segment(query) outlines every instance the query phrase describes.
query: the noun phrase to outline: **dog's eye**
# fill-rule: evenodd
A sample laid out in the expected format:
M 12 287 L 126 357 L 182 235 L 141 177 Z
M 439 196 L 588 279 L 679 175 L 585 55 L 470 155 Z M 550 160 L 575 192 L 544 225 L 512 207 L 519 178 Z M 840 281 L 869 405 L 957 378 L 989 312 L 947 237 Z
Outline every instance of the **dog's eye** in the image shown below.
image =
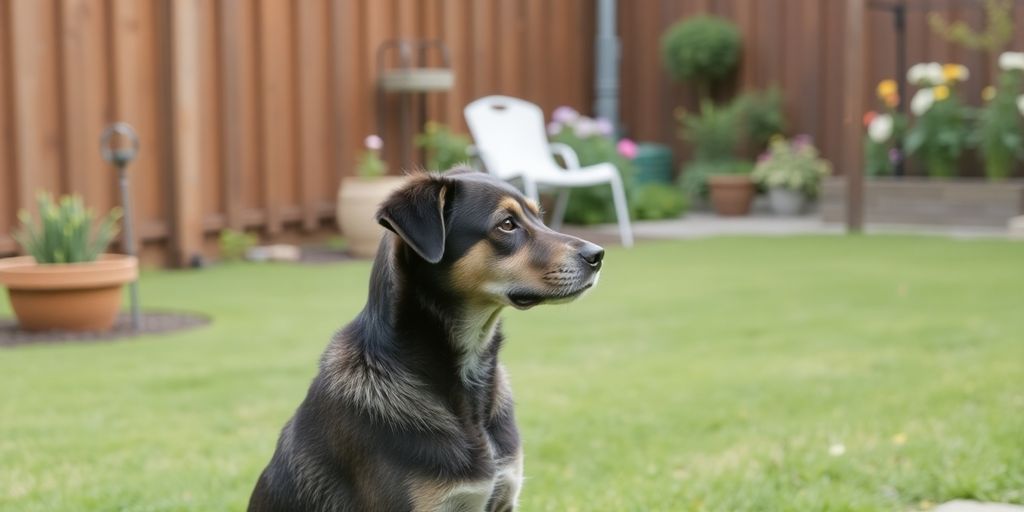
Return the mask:
M 513 218 L 512 217 L 508 217 L 501 222 L 497 227 L 502 231 L 507 232 L 513 232 L 518 227 Z

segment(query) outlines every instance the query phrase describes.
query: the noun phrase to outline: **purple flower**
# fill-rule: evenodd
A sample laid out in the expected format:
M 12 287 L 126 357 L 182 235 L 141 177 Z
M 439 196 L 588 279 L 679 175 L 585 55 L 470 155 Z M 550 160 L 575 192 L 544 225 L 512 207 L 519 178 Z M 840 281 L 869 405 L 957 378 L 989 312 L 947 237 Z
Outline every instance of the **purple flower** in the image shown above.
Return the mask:
M 888 152 L 889 159 L 892 164 L 896 164 L 900 163 L 903 159 L 903 155 L 901 151 L 897 148 L 893 148 Z
M 614 127 L 610 120 L 603 118 L 597 118 L 594 123 L 597 133 L 603 136 L 610 137 L 612 136 L 614 131 Z
M 579 113 L 574 109 L 568 106 L 560 106 L 553 111 L 552 116 L 553 121 L 563 124 L 571 124 L 579 118 Z
M 770 152 L 766 151 L 760 154 L 757 159 L 758 164 L 759 163 L 763 163 L 767 161 L 771 158 Z
M 813 145 L 813 137 L 808 134 L 800 134 L 795 136 L 792 140 L 792 144 L 793 148 L 798 150 L 803 148 L 808 147 Z
M 553 136 L 557 135 L 561 132 L 563 128 L 562 124 L 556 121 L 551 121 L 547 126 L 547 132 L 549 136 Z

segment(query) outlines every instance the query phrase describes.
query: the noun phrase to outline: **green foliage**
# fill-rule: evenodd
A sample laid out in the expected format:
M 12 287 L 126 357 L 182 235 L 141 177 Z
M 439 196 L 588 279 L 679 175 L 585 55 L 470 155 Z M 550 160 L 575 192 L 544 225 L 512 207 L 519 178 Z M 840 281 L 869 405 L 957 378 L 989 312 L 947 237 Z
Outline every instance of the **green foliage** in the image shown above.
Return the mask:
M 679 136 L 693 146 L 693 159 L 702 162 L 717 162 L 735 158 L 742 136 L 740 128 L 741 113 L 737 102 L 722 106 L 716 106 L 710 100 L 701 101 L 700 114 L 694 114 L 683 111 L 677 116 L 680 123 Z
M 258 243 L 258 238 L 255 234 L 229 229 L 225 229 L 220 232 L 219 239 L 219 246 L 221 258 L 226 261 L 238 261 L 243 260 L 247 251 Z
M 662 36 L 661 43 L 663 63 L 672 77 L 679 80 L 691 80 L 695 82 L 702 98 L 707 98 L 710 85 L 733 73 L 737 66 L 742 45 L 740 34 L 735 25 L 726 19 L 712 16 L 698 16 L 676 23 Z
M 826 160 L 819 158 L 819 152 L 811 143 L 807 135 L 794 138 L 793 142 L 789 142 L 780 136 L 775 138 L 770 144 L 768 152 L 757 164 L 753 170 L 752 177 L 756 183 L 765 188 L 780 187 L 802 192 L 806 197 L 815 197 L 819 190 L 822 178 L 830 173 L 830 165 Z
M 758 154 L 766 149 L 771 138 L 786 132 L 786 122 L 783 110 L 783 99 L 780 91 L 776 86 L 764 91 L 753 91 L 742 94 L 735 100 L 739 125 L 741 129 L 744 148 L 748 154 Z
M 890 146 L 891 142 L 881 143 L 874 141 L 866 133 L 863 137 L 863 147 L 865 166 L 865 172 L 870 176 L 889 176 L 894 174 L 896 163 L 891 157 L 891 150 Z
M 627 197 L 631 197 L 635 170 L 633 162 L 619 154 L 614 140 L 606 135 L 598 133 L 579 135 L 572 124 L 565 124 L 551 138 L 552 142 L 564 143 L 572 148 L 576 153 L 582 166 L 592 165 L 604 162 L 609 162 L 616 166 L 622 176 Z M 610 185 L 604 184 L 591 187 L 572 189 L 566 212 L 565 221 L 574 224 L 592 224 L 614 222 L 616 218 Z M 581 118 L 584 123 L 592 121 Z M 630 208 L 635 207 L 630 200 Z
M 985 0 L 986 27 L 980 31 L 975 31 L 965 21 L 948 22 L 938 13 L 933 13 L 929 16 L 928 21 L 932 31 L 948 41 L 959 44 L 967 48 L 985 50 L 992 52 L 997 52 L 1006 46 L 1012 39 L 1014 29 L 1013 0 Z
M 428 170 L 441 171 L 446 171 L 468 160 L 467 149 L 470 144 L 469 138 L 465 135 L 453 133 L 448 126 L 432 121 L 425 123 L 424 132 L 415 136 L 415 144 L 426 151 L 427 155 L 426 166 Z
M 632 196 L 631 201 L 637 220 L 652 220 L 678 218 L 688 209 L 688 202 L 686 198 L 676 186 L 657 183 L 649 183 L 637 187 Z
M 94 229 L 95 216 L 92 210 L 85 208 L 82 198 L 78 195 L 62 196 L 56 203 L 49 193 L 39 192 L 36 198 L 40 224 L 37 226 L 28 212 L 22 209 L 18 216 L 21 223 L 20 230 L 13 236 L 26 252 L 35 258 L 36 262 L 42 264 L 54 264 L 88 262 L 95 261 L 100 253 L 104 251 L 118 231 L 118 222 L 121 217 L 121 209 L 116 207 L 111 210 Z
M 1018 71 L 1004 71 L 999 78 L 999 85 L 993 98 L 979 112 L 978 129 L 975 135 L 977 144 L 984 159 L 986 174 L 989 179 L 996 180 L 1004 179 L 1010 176 L 1017 161 L 1024 158 L 1024 124 L 1021 116 L 1017 109 L 1017 100 L 1022 84 L 1022 73 Z
M 371 150 L 367 149 L 363 153 L 357 165 L 357 174 L 362 177 L 366 178 L 370 178 L 382 176 L 387 173 L 387 165 L 381 158 L 379 150 Z
M 925 165 L 930 176 L 943 178 L 955 176 L 959 159 L 968 146 L 971 129 L 969 121 L 971 116 L 969 109 L 960 102 L 956 94 L 950 92 L 947 98 L 938 100 L 923 114 L 919 116 L 908 132 L 904 142 L 906 153 L 919 158 Z

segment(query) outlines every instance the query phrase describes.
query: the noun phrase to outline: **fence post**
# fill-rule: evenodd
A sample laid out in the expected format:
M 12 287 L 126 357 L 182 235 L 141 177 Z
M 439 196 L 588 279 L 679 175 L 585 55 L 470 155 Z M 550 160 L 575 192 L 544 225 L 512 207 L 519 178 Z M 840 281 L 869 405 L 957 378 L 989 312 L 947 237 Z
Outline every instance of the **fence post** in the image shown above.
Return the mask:
M 173 220 L 171 242 L 173 263 L 179 266 L 188 266 L 201 257 L 202 243 L 202 223 L 200 195 L 200 80 L 199 14 L 200 8 L 199 0 L 177 0 L 169 3 L 171 24 L 170 37 L 171 58 L 172 168 L 171 188 Z
M 846 4 L 844 45 L 846 58 L 844 65 L 843 94 L 842 167 L 847 182 L 846 213 L 846 228 L 849 233 L 860 233 L 863 228 L 863 191 L 862 130 L 860 121 L 864 110 L 863 81 L 865 74 L 864 46 L 865 0 L 848 0 Z

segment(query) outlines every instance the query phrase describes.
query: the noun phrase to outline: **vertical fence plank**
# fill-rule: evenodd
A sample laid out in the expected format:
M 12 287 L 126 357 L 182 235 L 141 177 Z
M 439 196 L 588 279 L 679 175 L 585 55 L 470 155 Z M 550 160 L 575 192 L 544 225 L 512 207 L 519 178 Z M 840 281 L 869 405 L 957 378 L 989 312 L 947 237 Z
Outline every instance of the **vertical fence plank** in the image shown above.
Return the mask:
M 841 164 L 847 177 L 846 218 L 847 231 L 858 232 L 863 229 L 863 167 L 862 162 L 860 117 L 864 110 L 863 97 L 861 87 L 865 64 L 864 52 L 865 2 L 855 1 L 847 4 L 844 12 L 845 30 L 844 44 L 846 51 L 844 65 L 844 82 L 843 95 L 844 99 L 843 120 L 843 156 Z
M 366 69 L 363 63 L 366 53 L 361 46 L 360 5 L 350 0 L 333 0 L 331 7 L 332 31 L 332 72 L 331 95 L 334 99 L 331 107 L 332 111 L 334 139 L 332 143 L 336 148 L 333 162 L 331 191 L 337 190 L 341 178 L 352 173 L 362 134 L 373 130 L 370 106 L 373 96 L 366 92 L 359 77 L 364 77 L 362 70 Z
M 447 117 L 450 123 L 458 130 L 467 130 L 462 110 L 465 105 L 477 98 L 473 91 L 473 77 L 469 51 L 468 24 L 466 17 L 468 10 L 461 0 L 442 0 L 441 34 L 451 53 L 451 59 L 456 78 L 454 87 L 447 99 Z
M 200 112 L 201 104 L 201 80 L 199 74 L 201 67 L 200 45 L 196 35 L 200 29 L 201 0 L 179 0 L 169 4 L 171 28 L 170 34 L 171 56 L 173 155 L 172 185 L 174 262 L 180 266 L 187 266 L 196 256 L 201 254 L 202 236 L 201 198 L 200 194 L 201 142 Z
M 17 187 L 12 185 L 15 181 L 14 164 L 14 149 L 12 143 L 14 136 L 11 123 L 10 81 L 13 75 L 9 56 L 11 25 L 9 16 L 10 2 L 2 2 L 0 6 L 0 253 L 10 252 L 14 250 L 15 244 L 7 234 L 13 231 L 17 223 L 16 217 L 17 201 Z
M 61 82 L 64 116 L 62 124 L 65 160 L 64 167 L 67 191 L 82 195 L 86 204 L 101 212 L 118 202 L 112 197 L 116 177 L 99 156 L 98 141 L 103 127 L 109 120 L 110 111 L 107 78 L 106 46 L 104 36 L 107 32 L 104 3 L 100 0 L 62 0 L 60 9 L 61 19 L 62 71 Z
M 294 121 L 290 30 L 292 20 L 288 2 L 279 0 L 263 0 L 260 5 L 260 60 L 261 92 L 262 165 L 264 184 L 263 192 L 265 217 L 265 230 L 270 236 L 279 233 L 282 229 L 281 208 L 290 196 L 289 192 L 293 187 L 290 181 L 294 158 L 294 140 L 295 126 Z
M 299 66 L 300 117 L 299 136 L 300 143 L 299 162 L 301 172 L 302 226 L 309 232 L 319 226 L 319 206 L 323 184 L 322 178 L 327 171 L 328 151 L 330 144 L 328 129 L 329 113 L 324 107 L 328 100 L 327 90 L 328 80 L 327 71 L 328 53 L 327 14 L 324 2 L 307 0 L 298 4 L 298 30 L 299 42 L 297 50 Z
M 226 208 L 224 199 L 225 175 L 221 168 L 223 160 L 222 120 L 223 108 L 219 93 L 222 87 L 223 67 L 219 50 L 221 37 L 217 18 L 218 2 L 203 1 L 200 5 L 199 22 L 199 31 L 194 37 L 198 38 L 200 61 L 200 124 L 200 190 L 204 230 L 208 227 L 214 229 L 224 225 Z
M 59 177 L 62 166 L 61 143 L 61 121 L 58 107 L 60 103 L 58 90 L 59 76 L 57 65 L 59 58 L 55 5 L 54 1 L 19 0 L 10 3 L 11 25 L 13 93 L 16 158 L 15 170 L 17 177 L 17 203 L 19 207 L 33 209 L 35 191 L 42 189 L 55 193 L 59 192 Z
M 243 230 L 246 226 L 244 216 L 246 181 L 243 177 L 246 170 L 254 169 L 259 164 L 255 154 L 257 145 L 253 143 L 256 122 L 255 95 L 256 80 L 252 32 L 253 20 L 251 4 L 245 0 L 225 0 L 220 3 L 219 24 L 220 33 L 219 50 L 221 55 L 222 73 L 220 100 L 223 107 L 223 116 L 221 126 L 221 136 L 224 141 L 222 155 L 224 182 L 223 198 L 225 205 L 227 226 L 235 230 Z

